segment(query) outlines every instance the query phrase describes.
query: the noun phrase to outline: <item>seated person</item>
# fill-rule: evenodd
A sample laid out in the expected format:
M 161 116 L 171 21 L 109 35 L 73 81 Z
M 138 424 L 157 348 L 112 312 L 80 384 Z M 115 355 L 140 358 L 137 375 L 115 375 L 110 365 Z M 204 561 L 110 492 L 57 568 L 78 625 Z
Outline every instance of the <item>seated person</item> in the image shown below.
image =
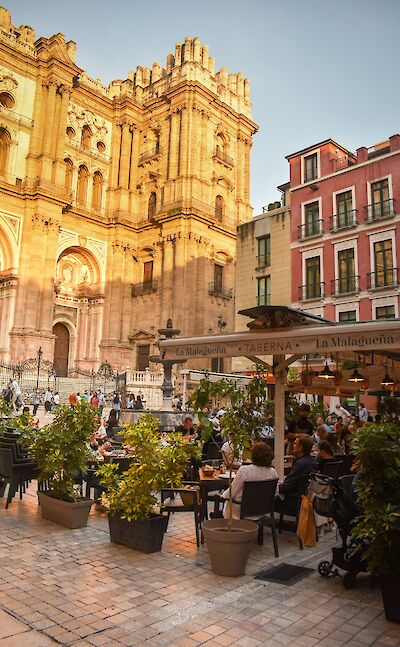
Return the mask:
M 106 428 L 107 436 L 112 438 L 114 437 L 114 433 L 113 429 L 116 427 L 119 427 L 116 410 L 112 409 L 111 408 L 109 415 L 109 417 L 106 424 Z
M 129 409 L 134 409 L 135 407 L 135 398 L 133 394 L 130 394 L 127 399 L 127 402 L 126 407 Z
M 193 418 L 191 414 L 186 414 L 182 424 L 176 427 L 175 432 L 177 433 L 181 433 L 184 438 L 188 440 L 193 440 L 197 438 L 197 434 L 193 424 Z
M 275 503 L 274 507 L 275 511 L 285 513 L 291 515 L 296 515 L 298 506 L 298 493 L 304 475 L 313 473 L 316 469 L 316 464 L 314 459 L 310 455 L 313 445 L 313 441 L 312 437 L 306 434 L 300 434 L 295 438 L 293 448 L 294 458 L 292 467 L 285 479 L 279 486 L 278 491 L 278 495 L 275 499 Z
M 220 431 L 220 426 L 218 418 L 213 418 L 211 422 L 213 426 L 211 433 L 208 438 L 204 441 L 202 449 L 202 460 L 204 461 L 218 459 L 220 458 L 220 448 L 223 442 L 223 440 Z
M 312 437 L 314 442 L 318 447 L 323 441 L 328 441 L 328 436 L 330 435 L 326 427 L 326 425 L 319 425 L 317 428 L 316 432 L 315 432 Z
M 238 458 L 234 459 L 234 448 L 230 437 L 226 442 L 224 442 L 221 448 L 222 457 L 224 462 L 227 467 L 240 467 L 242 463 L 242 448 L 239 448 L 239 454 Z
M 320 443 L 318 448 L 319 450 L 318 455 L 316 461 L 316 468 L 318 472 L 323 472 L 324 466 L 325 463 L 335 461 L 334 453 L 330 443 L 326 439 Z
M 103 417 L 100 425 L 96 432 L 94 434 L 94 438 L 97 440 L 101 440 L 107 438 L 107 431 L 106 429 L 107 425 L 107 421 L 105 417 Z
M 332 434 L 328 434 L 328 436 L 327 440 L 331 447 L 334 454 L 339 455 L 337 454 L 343 455 L 344 453 L 343 447 L 338 443 L 338 439 L 336 434 L 334 433 L 330 433 Z
M 274 456 L 272 449 L 266 444 L 262 442 L 257 442 L 252 446 L 251 453 L 252 464 L 242 465 L 237 472 L 232 482 L 231 487 L 233 501 L 232 504 L 232 516 L 236 519 L 240 519 L 241 500 L 245 481 L 263 481 L 272 480 L 278 478 L 275 469 L 271 466 Z M 223 517 L 229 518 L 229 502 L 227 502 L 224 507 Z M 221 494 L 222 499 L 229 499 L 229 488 Z
M 326 430 L 329 433 L 333 431 L 332 427 L 326 423 L 326 422 L 323 416 L 317 416 L 316 421 L 316 425 L 318 429 L 319 426 L 323 426 Z

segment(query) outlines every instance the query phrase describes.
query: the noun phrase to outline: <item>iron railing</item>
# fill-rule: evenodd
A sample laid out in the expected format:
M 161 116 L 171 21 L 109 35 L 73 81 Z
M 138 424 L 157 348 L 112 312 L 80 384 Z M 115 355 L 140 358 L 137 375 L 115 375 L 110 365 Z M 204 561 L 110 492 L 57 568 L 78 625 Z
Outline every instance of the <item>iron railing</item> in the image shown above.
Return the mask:
M 158 285 L 156 280 L 153 279 L 149 281 L 144 281 L 139 284 L 133 284 L 131 287 L 131 291 L 132 297 L 136 297 L 156 292 L 158 288 Z
M 331 289 L 332 295 L 336 296 L 341 295 L 355 293 L 359 291 L 359 275 L 351 275 L 349 276 L 345 276 L 335 279 L 331 281 Z
M 231 167 L 235 166 L 234 165 L 234 162 L 232 157 L 231 157 L 225 153 L 218 149 L 217 149 L 214 155 L 214 159 L 216 159 Z
M 299 289 L 299 301 L 306 301 L 323 298 L 325 295 L 325 282 L 315 282 L 317 283 L 312 283 L 300 286 Z
M 357 214 L 357 209 L 353 209 L 345 212 L 341 214 L 335 214 L 330 217 L 331 226 L 330 227 L 331 231 L 334 232 L 344 229 L 355 227 L 358 225 Z
M 304 224 L 298 225 L 298 237 L 300 241 L 307 239 L 311 237 L 318 236 L 322 235 L 323 232 L 322 227 L 322 218 L 317 220 L 312 220 Z
M 366 206 L 367 212 L 367 222 L 373 222 L 380 219 L 390 217 L 395 215 L 395 210 L 394 199 L 388 199 L 382 201 L 371 204 Z
M 152 159 L 158 156 L 161 152 L 161 148 L 158 144 L 156 147 L 143 153 L 139 156 L 139 162 L 138 160 L 139 165 L 143 164 L 144 162 Z
M 267 294 L 259 295 L 257 297 L 257 305 L 259 306 L 266 305 L 270 305 L 271 297 L 270 293 L 265 293 Z
M 367 273 L 367 285 L 368 289 L 376 289 L 396 286 L 399 284 L 398 279 L 397 268 L 387 268 L 387 269 L 375 272 Z
M 231 299 L 233 295 L 233 289 L 224 287 L 222 284 L 215 282 L 210 282 L 208 288 L 209 295 L 212 295 L 221 297 L 227 299 Z

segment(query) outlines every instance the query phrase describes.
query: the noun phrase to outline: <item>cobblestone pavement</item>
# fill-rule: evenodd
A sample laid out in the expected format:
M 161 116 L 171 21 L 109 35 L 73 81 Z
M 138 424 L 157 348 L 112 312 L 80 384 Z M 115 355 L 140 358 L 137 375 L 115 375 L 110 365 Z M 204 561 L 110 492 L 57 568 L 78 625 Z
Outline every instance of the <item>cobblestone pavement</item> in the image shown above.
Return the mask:
M 336 538 L 334 532 L 326 533 L 315 549 L 300 550 L 293 534 L 285 531 L 279 538 L 280 558 L 276 560 L 273 555 L 272 542 L 266 529 L 264 546 L 254 546 L 245 577 L 239 578 L 223 578 L 211 574 L 206 546 L 196 549 L 193 516 L 189 513 L 181 513 L 172 517 L 161 554 L 146 555 L 109 543 L 106 514 L 93 510 L 87 528 L 73 531 L 41 519 L 37 506 L 34 484 L 21 501 L 14 499 L 7 512 L 0 501 L 0 646 L 44 647 L 56 643 L 78 646 L 139 645 L 189 647 L 200 645 L 219 647 L 227 645 L 249 647 L 260 645 L 333 646 L 400 646 L 400 626 L 384 620 L 379 590 L 369 588 L 369 576 L 359 576 L 357 588 L 350 591 L 344 589 L 340 578 L 321 578 L 316 571 L 291 587 L 254 580 L 253 574 L 269 565 L 283 561 L 315 567 L 322 558 L 328 556 Z

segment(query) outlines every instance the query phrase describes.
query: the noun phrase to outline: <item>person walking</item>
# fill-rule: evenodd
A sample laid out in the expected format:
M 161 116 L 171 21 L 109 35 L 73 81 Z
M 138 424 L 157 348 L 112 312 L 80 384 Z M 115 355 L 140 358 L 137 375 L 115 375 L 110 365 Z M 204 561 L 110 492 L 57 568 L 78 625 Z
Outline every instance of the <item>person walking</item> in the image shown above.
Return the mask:
M 39 390 L 36 390 L 33 396 L 33 416 L 36 416 L 39 406 L 41 402 L 41 398 L 40 395 Z
M 105 394 L 100 390 L 99 395 L 98 393 L 99 405 L 100 415 L 102 415 L 105 404 Z
M 57 406 L 60 404 L 60 396 L 58 391 L 57 390 L 54 394 L 53 399 L 53 403 L 56 407 Z
M 119 421 L 121 409 L 121 398 L 119 393 L 115 391 L 113 399 L 113 409 L 115 412 L 116 416 L 116 420 Z
M 51 411 L 53 400 L 53 396 L 52 391 L 48 386 L 47 389 L 45 393 L 44 399 L 45 415 L 47 416 Z

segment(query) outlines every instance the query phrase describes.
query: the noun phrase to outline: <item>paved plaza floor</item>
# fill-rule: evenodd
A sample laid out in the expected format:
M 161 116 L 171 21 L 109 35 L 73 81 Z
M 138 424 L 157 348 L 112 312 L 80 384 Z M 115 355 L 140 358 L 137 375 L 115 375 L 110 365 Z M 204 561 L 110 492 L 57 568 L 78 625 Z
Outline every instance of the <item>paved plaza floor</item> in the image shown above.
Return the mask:
M 35 487 L 34 483 L 21 501 L 16 497 L 8 510 L 4 510 L 4 500 L 0 500 L 0 647 L 43 647 L 57 643 L 76 647 L 134 645 L 190 647 L 205 645 L 209 647 L 234 646 L 250 647 L 260 645 L 332 646 L 400 645 L 400 625 L 389 623 L 384 618 L 379 590 L 369 588 L 369 576 L 359 576 L 357 589 L 346 591 L 340 578 L 321 578 L 316 570 L 292 586 L 264 583 L 253 578 L 257 571 L 281 561 L 315 567 L 321 559 L 330 555 L 330 548 L 336 541 L 335 532 L 326 533 L 315 549 L 300 550 L 293 534 L 285 531 L 279 538 L 280 558 L 275 560 L 269 530 L 265 530 L 265 545 L 253 547 L 246 576 L 239 578 L 224 578 L 211 574 L 206 546 L 196 548 L 193 517 L 191 513 L 180 513 L 173 516 L 160 553 L 145 555 L 110 543 L 106 514 L 92 510 L 87 528 L 72 531 L 41 519 L 37 506 Z

